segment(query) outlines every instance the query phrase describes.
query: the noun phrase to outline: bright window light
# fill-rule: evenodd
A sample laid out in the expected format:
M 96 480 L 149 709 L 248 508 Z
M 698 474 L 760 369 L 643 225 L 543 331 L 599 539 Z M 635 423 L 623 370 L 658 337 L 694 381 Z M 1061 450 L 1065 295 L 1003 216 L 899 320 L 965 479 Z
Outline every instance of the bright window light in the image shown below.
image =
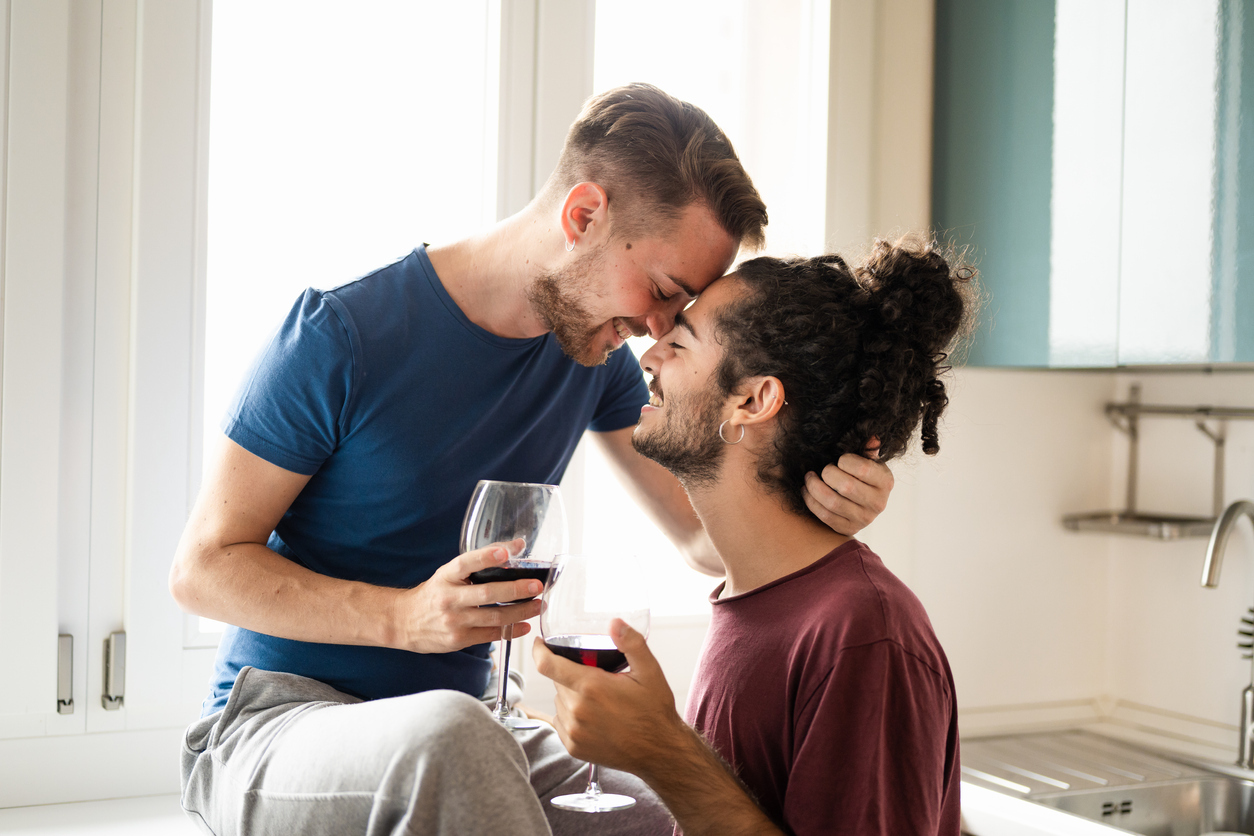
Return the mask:
M 811 0 L 776 0 L 768 4 L 754 0 L 599 0 L 596 10 L 594 89 L 598 92 L 633 81 L 648 82 L 703 108 L 728 135 L 766 203 L 770 217 L 765 253 L 814 255 L 823 252 L 825 209 L 828 37 L 828 3 Z M 707 598 L 717 581 L 688 568 L 674 547 L 628 497 L 598 450 L 589 444 L 586 462 L 584 548 L 589 551 L 615 550 L 638 554 L 654 578 L 651 606 L 654 616 L 692 616 L 709 614 Z M 638 358 L 653 342 L 646 337 L 627 341 Z
M 221 418 L 247 366 L 306 287 L 334 287 L 401 257 L 421 242 L 446 243 L 480 230 L 495 221 L 497 57 L 490 0 L 449 3 L 438 0 L 378 0 L 353 4 L 324 0 L 215 0 L 210 101 L 209 224 L 204 400 L 206 441 L 219 437 Z

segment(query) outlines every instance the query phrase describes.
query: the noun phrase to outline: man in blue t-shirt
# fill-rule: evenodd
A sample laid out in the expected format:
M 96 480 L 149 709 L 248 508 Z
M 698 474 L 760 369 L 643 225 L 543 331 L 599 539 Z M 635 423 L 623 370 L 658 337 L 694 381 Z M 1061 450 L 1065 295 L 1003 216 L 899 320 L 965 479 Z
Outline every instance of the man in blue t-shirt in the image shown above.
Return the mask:
M 635 495 L 696 568 L 721 575 L 719 558 L 674 476 L 631 449 L 631 433 L 648 394 L 630 352 L 616 352 L 627 336 L 667 334 L 679 310 L 729 268 L 741 246 L 761 246 L 766 210 L 722 132 L 702 111 L 647 85 L 634 85 L 591 98 L 569 133 L 558 167 L 530 206 L 478 237 L 414 253 L 344 286 L 304 295 L 243 379 L 171 569 L 171 590 L 184 610 L 228 622 L 202 718 L 188 730 L 183 751 L 184 807 L 212 833 L 486 832 L 588 832 L 591 823 L 538 802 L 580 783 L 576 767 L 549 728 L 512 737 L 478 703 L 492 668 L 485 649 L 504 626 L 537 616 L 539 602 L 483 607 L 538 595 L 536 580 L 471 586 L 467 575 L 507 559 L 502 545 L 457 556 L 459 524 L 474 484 L 481 479 L 557 483 L 581 435 L 590 429 Z M 886 467 L 856 455 L 807 477 L 806 503 L 840 533 L 853 535 L 883 508 L 892 482 Z M 603 780 L 643 799 L 637 810 L 597 819 L 595 832 L 647 831 L 666 824 L 666 812 L 633 776 L 609 772 Z

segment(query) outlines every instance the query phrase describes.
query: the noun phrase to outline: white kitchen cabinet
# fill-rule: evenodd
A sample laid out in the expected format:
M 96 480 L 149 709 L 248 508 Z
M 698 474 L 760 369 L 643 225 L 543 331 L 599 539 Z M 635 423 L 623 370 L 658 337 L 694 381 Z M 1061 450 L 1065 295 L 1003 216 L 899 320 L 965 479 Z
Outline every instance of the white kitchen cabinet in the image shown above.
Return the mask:
M 0 2 L 1 64 L 8 73 L 3 132 L 3 372 L 0 411 L 0 623 L 7 638 L 0 653 L 7 675 L 0 696 L 0 806 L 177 790 L 177 734 L 196 715 L 212 663 L 212 650 L 184 648 L 183 616 L 166 590 L 166 575 L 199 475 L 196 295 L 203 263 L 203 114 L 209 23 L 207 2 L 144 2 L 140 0 L 7 0 Z M 104 640 L 114 632 L 126 633 L 125 698 L 115 711 L 103 706 Z M 73 635 L 73 713 L 57 713 L 57 635 Z

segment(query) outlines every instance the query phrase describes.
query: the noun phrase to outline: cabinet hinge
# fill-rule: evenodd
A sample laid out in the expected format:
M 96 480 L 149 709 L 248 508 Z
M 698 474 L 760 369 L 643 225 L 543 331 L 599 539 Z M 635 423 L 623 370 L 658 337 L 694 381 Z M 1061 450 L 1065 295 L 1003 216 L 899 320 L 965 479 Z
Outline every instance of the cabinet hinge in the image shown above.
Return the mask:
M 65 715 L 72 714 L 74 710 L 73 693 L 73 636 L 69 634 L 60 634 L 58 638 L 58 668 L 57 691 L 57 713 Z
M 126 636 L 125 632 L 114 632 L 104 641 L 104 667 L 102 705 L 107 710 L 117 710 L 122 707 L 124 699 L 125 680 Z

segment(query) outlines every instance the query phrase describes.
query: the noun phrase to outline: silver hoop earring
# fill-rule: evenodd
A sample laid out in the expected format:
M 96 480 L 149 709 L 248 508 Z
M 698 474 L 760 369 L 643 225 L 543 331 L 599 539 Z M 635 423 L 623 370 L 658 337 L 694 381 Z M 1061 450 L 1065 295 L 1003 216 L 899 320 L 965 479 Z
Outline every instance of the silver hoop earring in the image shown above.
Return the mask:
M 730 441 L 724 437 L 724 429 L 730 419 L 723 422 L 719 427 L 718 433 L 720 438 L 724 443 L 731 444 L 738 444 L 743 440 L 745 433 L 745 429 L 744 425 L 740 425 L 741 433 L 739 438 L 735 441 Z
M 574 244 L 573 240 L 565 241 L 565 251 L 569 253 L 573 251 L 575 245 Z

